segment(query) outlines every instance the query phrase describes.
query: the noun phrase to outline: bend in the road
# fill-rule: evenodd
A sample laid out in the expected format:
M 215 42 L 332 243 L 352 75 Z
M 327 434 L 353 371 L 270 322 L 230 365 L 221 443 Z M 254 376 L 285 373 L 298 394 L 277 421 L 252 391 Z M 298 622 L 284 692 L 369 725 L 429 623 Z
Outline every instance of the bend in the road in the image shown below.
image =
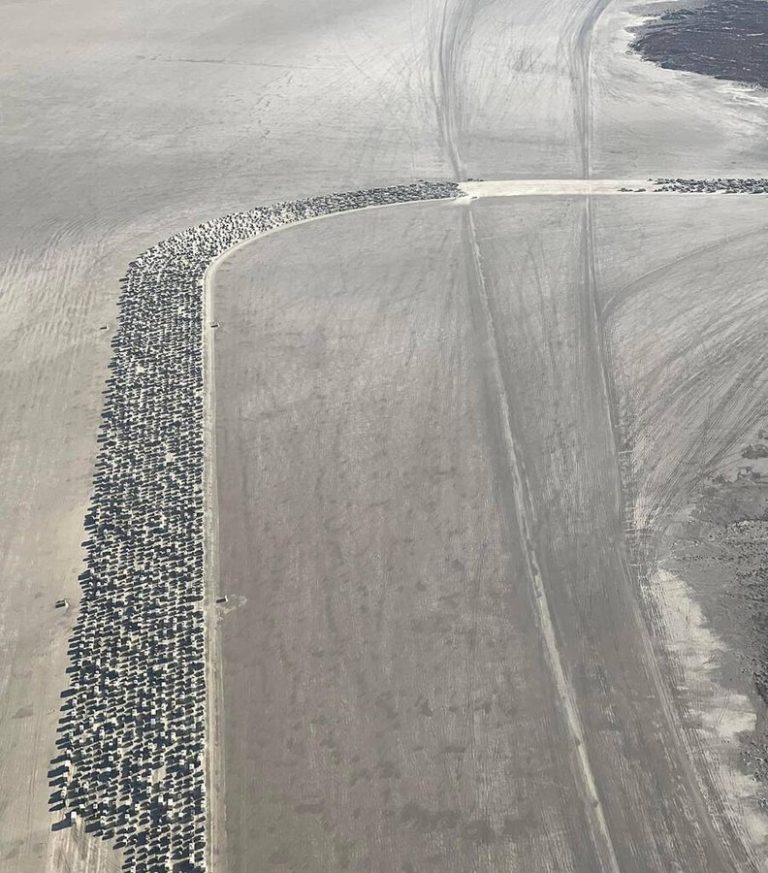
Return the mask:
M 190 506 L 215 501 L 214 472 L 210 466 L 204 471 L 193 447 L 200 443 L 212 464 L 210 385 L 203 382 L 203 367 L 190 371 L 185 382 L 170 384 L 160 363 L 169 355 L 184 374 L 191 360 L 203 362 L 210 353 L 211 329 L 205 304 L 213 263 L 239 245 L 279 228 L 351 210 L 377 208 L 420 200 L 533 195 L 585 195 L 627 193 L 645 186 L 602 180 L 547 180 L 479 183 L 425 183 L 318 197 L 227 216 L 185 231 L 149 249 L 131 264 L 121 302 L 121 325 L 115 338 L 117 379 L 110 383 L 110 405 L 104 424 L 105 442 L 100 460 L 100 500 L 90 554 L 99 556 L 83 592 L 80 631 L 90 648 L 73 650 L 75 667 L 61 742 L 71 746 L 73 764 L 61 793 L 63 814 L 76 813 L 99 833 L 110 833 L 119 826 L 130 847 L 147 841 L 145 810 L 124 822 L 118 784 L 105 791 L 99 768 L 111 757 L 106 742 L 112 717 L 111 703 L 92 710 L 92 662 L 113 664 L 112 692 L 125 681 L 140 695 L 144 693 L 133 660 L 124 658 L 132 635 L 116 621 L 104 626 L 103 615 L 122 615 L 123 579 L 132 577 L 130 568 L 154 554 L 151 579 L 155 585 L 165 586 L 173 611 L 168 626 L 178 627 L 178 640 L 172 635 L 164 642 L 178 648 L 180 661 L 196 655 L 196 645 L 189 649 L 185 628 L 210 634 L 204 644 L 207 660 L 215 659 L 214 594 L 215 507 L 209 505 L 205 528 L 196 508 L 193 527 L 155 525 L 146 520 L 172 517 L 180 481 L 188 482 Z M 196 779 L 205 776 L 208 795 L 215 765 L 210 746 L 218 725 L 207 721 L 218 702 L 211 698 L 208 712 L 199 726 L 206 758 L 204 773 L 191 758 L 189 765 L 196 778 L 188 785 L 190 809 L 200 805 Z M 169 769 L 166 830 L 155 828 L 149 844 L 159 858 L 165 836 L 175 852 L 185 850 L 173 828 L 173 806 L 185 801 Z M 205 568 L 190 570 L 188 598 L 173 586 L 177 575 L 175 556 L 189 551 L 206 556 Z M 154 483 L 143 495 L 142 512 L 137 517 L 125 502 L 140 474 Z M 189 452 L 157 466 L 156 448 L 169 442 L 189 447 Z M 171 729 L 180 719 L 172 699 L 158 699 L 159 715 Z M 137 462 L 127 471 L 112 461 L 115 445 L 135 456 Z M 139 733 L 152 729 L 135 714 L 120 728 Z M 207 693 L 215 695 L 218 680 L 209 665 L 205 678 Z M 151 774 L 156 761 L 131 761 Z M 166 663 L 149 661 L 145 670 L 163 670 Z M 145 603 L 138 579 L 136 603 Z M 144 403 L 152 397 L 152 412 L 148 419 Z M 168 753 L 188 754 L 171 744 Z M 153 613 L 144 617 L 149 627 L 156 618 Z M 578 721 L 572 721 L 572 732 L 578 738 Z M 199 599 L 205 598 L 206 611 L 199 610 Z M 582 772 L 589 774 L 588 762 L 582 761 Z M 179 319 L 180 300 L 187 309 Z M 205 372 L 211 381 L 213 371 L 209 364 Z M 196 855 L 204 838 L 196 839 Z M 172 624 L 182 614 L 185 623 Z M 142 607 L 151 610 L 152 598 Z M 597 812 L 598 830 L 604 829 Z M 113 489 L 120 499 L 110 499 Z

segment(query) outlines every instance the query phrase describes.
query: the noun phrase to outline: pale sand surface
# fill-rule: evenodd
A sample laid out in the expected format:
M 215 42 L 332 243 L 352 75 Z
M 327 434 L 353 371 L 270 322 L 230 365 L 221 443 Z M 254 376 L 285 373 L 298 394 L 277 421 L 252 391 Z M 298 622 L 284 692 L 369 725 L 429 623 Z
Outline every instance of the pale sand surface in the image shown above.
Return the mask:
M 623 247 L 606 246 L 599 250 L 599 271 L 608 289 L 604 322 L 614 345 L 617 377 L 628 398 L 636 491 L 635 522 L 639 528 L 654 524 L 662 528 L 691 501 L 703 475 L 739 462 L 740 450 L 766 413 L 768 377 L 764 339 L 768 323 L 764 269 L 768 260 L 768 215 L 763 198 L 739 197 L 737 203 L 729 203 L 726 196 L 701 200 L 692 195 L 666 196 L 660 204 L 651 197 L 619 200 L 605 198 L 596 204 L 601 226 L 614 227 Z
M 740 837 L 762 837 L 731 746 L 702 747 L 701 731 L 691 726 L 691 699 L 660 675 L 640 616 L 617 494 L 618 466 L 601 381 L 601 354 L 588 309 L 592 285 L 601 310 L 624 285 L 702 245 L 725 247 L 729 235 L 755 236 L 765 217 L 759 201 L 644 196 L 593 201 L 595 271 L 588 265 L 583 197 L 411 206 L 313 222 L 255 242 L 222 261 L 217 272 L 217 418 L 222 584 L 240 603 L 222 622 L 225 679 L 227 824 L 231 869 L 464 869 L 613 869 L 589 806 L 589 781 L 575 756 L 561 757 L 574 738 L 560 704 L 550 719 L 554 734 L 532 727 L 541 696 L 558 701 L 529 567 L 534 554 L 554 623 L 559 656 L 582 722 L 585 751 L 619 870 L 752 870 L 759 860 L 741 853 Z M 517 461 L 508 454 L 492 359 L 500 364 Z M 513 483 L 515 466 L 525 471 L 528 493 L 523 527 Z M 478 266 L 489 301 L 492 332 L 479 303 Z M 508 827 L 523 806 L 535 810 L 523 830 Z M 701 276 L 695 272 L 678 291 L 694 293 Z M 656 327 L 664 326 L 677 301 L 671 298 Z M 687 375 L 670 369 L 664 387 Z M 565 807 L 552 803 L 550 785 L 565 800 Z M 738 713 L 745 718 L 746 697 L 738 694 Z
M 58 873 L 121 873 L 123 859 L 122 852 L 114 850 L 109 844 L 94 837 L 86 832 L 82 822 L 77 822 L 73 827 L 53 832 L 48 842 L 47 855 L 43 869 L 54 870 Z
M 756 519 L 754 536 L 730 544 L 722 523 L 761 517 L 765 479 L 719 496 L 746 463 L 765 473 L 763 462 L 744 460 L 742 451 L 768 423 L 768 382 L 765 363 L 767 230 L 768 218 L 760 202 L 731 204 L 720 198 L 701 203 L 688 195 L 656 206 L 647 199 L 598 201 L 599 226 L 611 227 L 618 244 L 600 248 L 599 274 L 608 291 L 603 312 L 624 412 L 634 485 L 633 522 L 643 535 L 649 584 L 644 590 L 662 655 L 665 649 L 693 735 L 722 791 L 738 811 L 740 826 L 765 857 L 766 817 L 758 803 L 765 798 L 764 787 L 754 780 L 748 759 L 765 756 L 765 702 L 757 696 L 752 670 L 763 670 L 764 629 L 750 639 L 750 622 L 760 620 L 763 599 L 758 576 L 751 606 L 737 579 L 748 579 L 760 565 L 759 553 L 765 551 L 764 525 Z M 730 507 L 717 524 L 711 524 L 713 496 Z
M 527 179 L 500 180 L 468 181 L 462 182 L 461 189 L 468 196 L 474 198 L 485 197 L 550 196 L 600 194 L 617 194 L 628 193 L 624 189 L 635 189 L 633 193 L 644 193 L 637 189 L 653 190 L 653 183 L 648 179 Z
M 276 6 L 233 5 L 216 20 L 206 4 L 106 6 L 83 2 L 62 4 L 19 4 L 4 8 L 2 79 L 5 117 L 0 138 L 0 168 L 6 220 L 0 230 L 0 259 L 3 265 L 2 380 L 0 542 L 3 596 L 0 601 L 2 702 L 0 718 L 0 863 L 38 873 L 48 857 L 47 765 L 54 748 L 56 718 L 72 619 L 53 610 L 53 602 L 64 595 L 77 604 L 83 520 L 89 495 L 110 333 L 98 329 L 114 323 L 118 281 L 130 259 L 150 244 L 190 224 L 258 202 L 423 175 L 446 175 L 431 114 L 415 97 L 408 124 L 413 136 L 387 134 L 391 113 L 378 96 L 378 79 L 402 80 L 389 52 L 377 58 L 365 24 L 376 11 L 356 3 Z M 401 8 L 389 3 L 390 38 L 402 43 Z
M 627 2 L 608 5 L 594 37 L 592 94 L 572 86 L 572 74 L 582 66 L 590 25 L 603 3 L 447 3 L 411 2 L 234 3 L 214 18 L 207 3 L 121 6 L 74 0 L 66 3 L 27 3 L 4 6 L 0 170 L 6 219 L 0 228 L 0 261 L 3 265 L 2 341 L 0 499 L 1 640 L 0 675 L 0 863 L 37 873 L 50 855 L 46 779 L 73 615 L 54 611 L 52 602 L 63 595 L 76 605 L 82 523 L 89 494 L 110 332 L 98 328 L 114 324 L 118 279 L 135 253 L 187 225 L 257 202 L 427 177 L 450 177 L 455 169 L 486 178 L 582 176 L 587 132 L 585 110 L 594 99 L 593 174 L 610 178 L 638 175 L 755 174 L 768 165 L 763 99 L 696 77 L 662 72 L 623 52 Z
M 217 451 L 215 419 L 216 409 L 216 381 L 213 325 L 217 316 L 213 287 L 219 258 L 208 267 L 203 284 L 203 329 L 207 334 L 203 342 L 204 368 L 204 452 L 204 557 L 205 595 L 208 601 L 209 611 L 205 625 L 205 642 L 207 694 L 206 755 L 205 763 L 208 818 L 206 838 L 206 861 L 212 871 L 226 869 L 225 788 L 225 749 L 222 736 L 225 715 L 223 703 L 223 662 L 219 623 L 231 607 L 226 605 L 215 606 L 216 600 L 221 594 L 219 571 L 219 498 L 215 459 Z
M 681 671 L 678 681 L 680 692 L 685 698 L 693 732 L 706 759 L 713 777 L 733 808 L 735 822 L 743 831 L 744 837 L 764 855 L 768 844 L 768 819 L 759 804 L 760 787 L 740 763 L 739 753 L 757 728 L 754 696 L 723 683 L 718 674 L 721 658 L 730 656 L 728 650 L 711 628 L 696 599 L 696 592 L 681 579 L 665 570 L 658 570 L 651 579 L 650 594 L 658 605 L 663 623 L 665 644 Z
M 521 553 L 506 546 L 513 520 L 494 491 L 493 436 L 486 435 L 493 399 L 482 390 L 482 352 L 474 341 L 460 234 L 462 211 L 426 206 L 342 216 L 273 235 L 221 262 L 217 272 L 217 429 L 219 461 L 222 584 L 231 595 L 247 600 L 223 622 L 227 759 L 228 823 L 231 870 L 296 868 L 315 869 L 422 869 L 424 864 L 455 870 L 538 857 L 545 868 L 587 867 L 592 863 L 578 791 L 558 779 L 570 756 L 535 630 L 530 590 L 507 591 L 506 575 L 523 573 Z M 517 791 L 508 791 L 516 761 L 525 760 Z M 228 361 L 247 350 L 244 367 L 233 370 Z M 269 299 L 257 291 L 268 276 Z M 252 275 L 254 257 L 266 272 Z M 455 412 L 455 427 L 440 430 Z M 341 266 L 347 279 L 333 278 Z

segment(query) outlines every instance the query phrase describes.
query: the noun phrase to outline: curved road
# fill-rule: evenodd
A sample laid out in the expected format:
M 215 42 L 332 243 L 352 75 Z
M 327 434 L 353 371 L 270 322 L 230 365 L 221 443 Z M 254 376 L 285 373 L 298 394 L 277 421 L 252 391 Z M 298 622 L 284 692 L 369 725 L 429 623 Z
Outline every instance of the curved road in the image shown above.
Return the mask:
M 754 869 L 682 727 L 649 641 L 634 589 L 614 428 L 617 415 L 595 278 L 593 193 L 611 194 L 636 182 L 474 182 L 466 199 L 349 214 L 286 229 L 226 257 L 217 267 L 217 373 L 225 372 L 216 400 L 222 584 L 241 600 L 223 622 L 225 745 L 229 761 L 225 791 L 230 871 L 288 869 L 452 870 L 717 871 Z
M 259 728 L 262 747 L 250 735 L 228 764 L 246 783 L 229 822 L 236 846 L 253 819 L 254 770 L 269 754 L 303 800 L 280 795 L 312 856 L 291 859 L 295 869 L 353 866 L 383 869 L 597 869 L 611 860 L 598 818 L 602 808 L 621 868 L 674 869 L 670 840 L 707 870 L 714 866 L 718 836 L 706 833 L 700 808 L 687 812 L 692 780 L 684 745 L 671 747 L 672 768 L 663 769 L 663 743 L 645 745 L 656 729 L 639 701 L 620 633 L 595 640 L 610 668 L 589 670 L 591 641 L 565 649 L 603 594 L 586 582 L 593 530 L 573 515 L 573 504 L 607 505 L 605 531 L 613 531 L 614 482 L 593 493 L 579 484 L 613 469 L 610 444 L 588 453 L 572 435 L 589 422 L 606 437 L 605 399 L 577 413 L 559 374 L 600 382 L 592 258 L 583 256 L 608 201 L 628 235 L 640 219 L 618 207 L 625 198 L 596 198 L 585 215 L 584 196 L 616 190 L 614 184 L 556 177 L 761 174 L 768 165 L 768 114 L 758 93 L 737 101 L 726 86 L 646 65 L 624 49 L 634 0 L 477 0 L 332 0 L 232 1 L 218 19 L 202 3 L 102 5 L 75 0 L 65 4 L 12 4 L 5 9 L 3 188 L 9 215 L 1 228 L 4 358 L 0 518 L 3 595 L 0 605 L 0 776 L 10 803 L 0 803 L 0 862 L 20 873 L 111 868 L 119 860 L 106 843 L 51 828 L 47 763 L 56 742 L 61 688 L 77 611 L 48 608 L 61 597 L 78 604 L 83 535 L 121 277 L 134 254 L 185 225 L 315 191 L 342 191 L 420 178 L 521 176 L 545 180 L 488 184 L 483 193 L 504 195 L 504 203 L 466 203 L 408 228 L 412 241 L 463 271 L 442 271 L 431 261 L 381 265 L 380 310 L 338 337 L 349 372 L 335 374 L 352 405 L 301 419 L 306 396 L 250 425 L 234 414 L 230 438 L 279 454 L 281 416 L 292 416 L 311 460 L 313 434 L 334 432 L 328 455 L 347 446 L 349 463 L 372 448 L 371 421 L 392 423 L 365 464 L 394 490 L 389 505 L 407 507 L 396 544 L 365 541 L 370 567 L 352 546 L 334 555 L 349 571 L 336 588 L 298 562 L 284 570 L 297 595 L 287 608 L 276 601 L 249 625 L 247 607 L 225 615 L 234 713 L 262 706 L 254 686 L 275 682 L 277 668 L 298 671 L 292 690 L 311 708 L 320 670 L 300 674 L 285 644 L 259 673 L 258 646 L 238 675 L 236 636 L 270 635 L 275 610 L 307 645 L 304 664 L 341 658 L 347 671 L 374 643 L 391 658 L 380 679 L 405 695 L 403 722 L 415 730 L 406 683 L 435 685 L 416 705 L 424 736 L 410 736 L 398 782 L 385 765 L 400 749 L 384 721 L 357 719 L 390 706 L 350 692 L 333 713 L 349 742 L 382 749 L 381 760 L 351 763 L 346 782 L 322 781 L 338 764 L 329 729 Z M 351 531 L 373 517 L 383 531 L 385 509 L 346 491 L 359 466 L 317 480 L 311 466 L 293 502 L 296 520 L 313 499 L 333 541 L 335 519 L 326 512 L 328 491 L 337 491 Z M 711 210 L 685 213 L 691 251 L 755 229 L 721 199 Z M 521 541 L 526 524 L 547 585 L 548 605 L 568 687 L 558 690 Z M 488 322 L 483 315 L 479 262 L 508 398 L 508 425 L 531 491 L 519 520 Z M 689 433 L 672 454 L 653 459 L 645 496 L 669 498 L 667 484 L 708 456 Z M 360 253 L 339 244 L 349 263 L 328 271 L 313 303 L 327 334 L 312 333 L 318 373 L 330 363 L 320 352 L 333 335 L 336 275 L 351 276 Z M 752 404 L 734 389 L 756 371 L 750 344 L 761 341 L 758 317 L 740 333 L 742 371 L 718 384 L 719 414 L 733 430 L 743 419 L 725 401 Z M 589 789 L 561 703 L 573 689 L 601 807 L 590 808 Z M 407 392 L 373 398 L 353 381 L 391 365 L 394 384 L 406 384 L 407 361 L 422 374 Z M 625 299 L 679 226 L 669 220 L 644 253 L 650 262 L 602 289 Z M 650 398 L 647 417 L 665 437 L 680 432 L 677 395 L 670 406 Z M 262 364 L 270 385 L 278 359 L 298 366 L 288 322 L 280 344 L 264 325 L 274 355 Z M 286 872 L 270 822 L 255 844 L 260 867 Z M 614 731 L 611 712 L 596 726 L 583 715 L 608 682 L 603 701 L 618 700 L 622 731 Z M 430 489 L 423 491 L 424 445 L 408 443 L 410 419 L 435 442 Z M 248 568 L 226 582 L 236 592 L 270 570 L 257 549 Z M 355 645 L 323 649 L 323 617 L 355 637 Z M 649 820 L 642 803 L 655 792 L 670 797 L 669 821 Z M 401 247 L 406 209 L 381 212 L 395 217 L 381 244 Z M 415 582 L 407 555 L 415 524 L 426 557 Z M 260 456 L 232 485 L 248 504 Z M 629 775 L 609 769 L 611 743 L 622 744 Z M 411 474 L 387 473 L 386 452 L 410 463 Z M 564 423 L 537 421 L 537 403 L 559 410 Z M 679 389 L 692 409 L 706 374 Z M 675 197 L 657 194 L 653 214 L 673 215 Z M 570 592 L 564 565 L 577 570 L 585 601 Z M 577 198 L 548 197 L 546 209 L 512 195 L 550 193 Z M 352 237 L 368 234 L 368 213 L 349 219 Z M 443 483 L 450 480 L 472 511 L 451 504 Z M 317 809 L 325 791 L 345 825 Z M 634 758 L 655 762 L 669 778 L 648 776 Z M 337 224 L 319 221 L 309 251 Z M 447 672 L 459 678 L 449 700 L 439 680 Z M 656 679 L 646 676 L 642 687 L 662 706 Z M 611 548 L 595 545 L 595 579 L 602 579 L 601 556 Z M 586 341 L 580 358 L 563 320 Z M 219 386 L 251 376 L 224 369 Z M 522 365 L 535 389 L 509 378 Z M 568 533 L 542 543 L 549 522 Z M 241 360 L 253 352 L 252 334 L 242 336 Z M 432 556 L 452 557 L 435 579 Z M 267 253 L 294 232 L 259 243 Z M 387 351 L 366 366 L 366 347 Z M 276 442 L 256 441 L 268 422 Z M 430 527 L 430 511 L 452 522 Z M 235 465 L 239 447 L 220 450 Z M 384 593 L 363 603 L 365 588 Z M 399 591 L 398 572 L 414 587 Z M 674 282 L 692 279 L 681 265 Z M 302 458 L 281 458 L 302 471 Z M 686 255 L 682 242 L 667 260 Z M 221 354 L 232 328 L 219 335 Z M 283 269 L 296 258 L 286 247 Z

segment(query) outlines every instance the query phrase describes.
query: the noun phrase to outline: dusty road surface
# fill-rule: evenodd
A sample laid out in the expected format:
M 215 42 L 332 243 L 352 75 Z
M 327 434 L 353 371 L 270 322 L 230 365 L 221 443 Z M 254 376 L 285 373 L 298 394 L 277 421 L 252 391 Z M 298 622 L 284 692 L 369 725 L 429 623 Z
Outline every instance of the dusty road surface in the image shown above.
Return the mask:
M 6 219 L 0 225 L 2 376 L 0 380 L 0 586 L 0 866 L 19 873 L 108 868 L 115 858 L 50 829 L 47 776 L 67 663 L 66 649 L 77 611 L 83 518 L 86 512 L 120 278 L 134 255 L 185 226 L 258 203 L 421 178 L 521 178 L 758 175 L 768 166 L 765 97 L 696 76 L 659 70 L 625 51 L 634 0 L 485 2 L 422 0 L 370 3 L 348 0 L 233 1 L 215 17 L 204 3 L 119 5 L 72 0 L 61 3 L 23 3 L 4 6 L 1 71 L 4 121 L 0 129 L 0 175 Z M 597 813 L 573 811 L 568 784 L 551 787 L 552 803 L 544 855 L 587 863 Z M 485 507 L 465 543 L 504 542 L 520 526 Z M 542 737 L 564 729 L 544 714 L 556 704 L 549 688 L 538 707 L 528 695 Z M 509 800 L 511 833 L 533 833 L 526 807 Z M 482 572 L 500 580 L 519 557 L 483 557 Z M 499 727 L 500 745 L 535 744 Z M 464 474 L 476 490 L 482 478 L 465 458 Z M 585 769 L 579 757 L 540 766 Z M 489 459 L 472 461 L 495 483 Z M 542 640 L 536 642 L 519 657 L 527 665 Z M 65 596 L 72 609 L 56 611 L 52 604 Z M 512 646 L 509 634 L 498 627 L 499 645 Z M 535 665 L 518 681 L 532 688 Z M 494 413 L 474 415 L 488 430 Z M 448 754 L 445 774 L 455 773 L 458 763 Z M 487 353 L 467 340 L 467 355 Z M 456 545 L 457 562 L 474 566 Z M 437 268 L 432 262 L 417 268 L 432 276 Z
M 719 799 L 717 778 L 679 717 L 689 702 L 671 693 L 641 617 L 614 424 L 620 412 L 603 309 L 614 292 L 655 262 L 659 268 L 696 243 L 725 249 L 723 222 L 756 240 L 758 265 L 764 206 L 721 201 L 692 229 L 665 243 L 652 218 L 658 214 L 684 228 L 693 211 L 663 195 L 644 195 L 637 219 L 625 198 L 545 197 L 397 207 L 312 222 L 256 241 L 223 260 L 215 273 L 217 427 L 221 582 L 233 608 L 223 619 L 226 824 L 230 870 L 447 870 L 712 871 L 757 869 L 739 842 L 743 811 Z M 707 298 L 711 319 L 718 311 L 715 288 Z M 643 245 L 655 242 L 660 251 L 643 260 Z M 684 287 L 694 294 L 702 279 L 698 273 Z

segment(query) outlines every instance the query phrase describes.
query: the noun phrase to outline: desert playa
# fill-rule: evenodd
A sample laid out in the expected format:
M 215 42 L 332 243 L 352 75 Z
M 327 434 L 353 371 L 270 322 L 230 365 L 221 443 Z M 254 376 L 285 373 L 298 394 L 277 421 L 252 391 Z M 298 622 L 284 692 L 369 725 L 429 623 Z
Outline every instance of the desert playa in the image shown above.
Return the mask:
M 469 1 L 231 3 L 214 16 L 205 4 L 107 6 L 72 0 L 7 6 L 2 63 L 4 122 L 0 134 L 3 369 L 0 426 L 0 869 L 23 873 L 221 871 L 415 873 L 419 871 L 756 871 L 766 869 L 765 738 L 768 503 L 768 373 L 766 362 L 767 97 L 750 59 L 766 14 L 754 3 L 641 6 L 626 1 L 477 3 Z

